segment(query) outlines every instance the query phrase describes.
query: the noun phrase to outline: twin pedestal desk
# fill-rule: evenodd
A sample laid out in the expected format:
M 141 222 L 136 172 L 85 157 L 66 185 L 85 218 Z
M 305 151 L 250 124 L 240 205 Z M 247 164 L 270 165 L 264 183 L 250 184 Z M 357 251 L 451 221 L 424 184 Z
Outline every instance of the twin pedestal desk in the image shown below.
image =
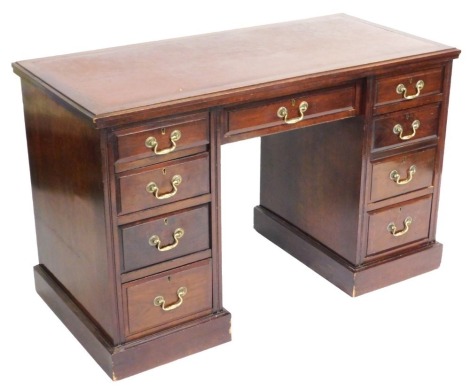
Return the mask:
M 220 153 L 222 144 L 261 136 L 261 180 L 260 205 L 254 209 L 254 229 L 353 297 L 439 267 L 442 249 L 435 236 L 452 62 L 459 54 L 459 50 L 343 15 L 335 15 L 314 19 L 14 63 L 14 71 L 21 77 L 40 265 L 34 268 L 37 292 L 112 379 L 119 379 L 230 340 L 230 314 L 222 307 L 220 207 Z M 240 185 L 240 197 L 249 186 Z

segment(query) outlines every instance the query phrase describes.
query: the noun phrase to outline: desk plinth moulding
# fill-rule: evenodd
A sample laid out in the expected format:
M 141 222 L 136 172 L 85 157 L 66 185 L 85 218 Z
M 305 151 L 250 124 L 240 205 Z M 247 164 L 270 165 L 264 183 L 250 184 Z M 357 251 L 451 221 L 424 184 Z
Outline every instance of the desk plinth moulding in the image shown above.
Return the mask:
M 261 135 L 261 196 L 254 218 L 255 229 L 347 293 L 356 296 L 439 267 L 443 247 L 435 241 L 436 222 L 452 64 L 460 51 L 341 14 L 327 17 L 14 63 L 14 71 L 21 77 L 40 265 L 34 269 L 37 291 L 110 377 L 119 379 L 230 340 L 230 314 L 223 308 L 221 286 L 220 185 L 220 145 Z

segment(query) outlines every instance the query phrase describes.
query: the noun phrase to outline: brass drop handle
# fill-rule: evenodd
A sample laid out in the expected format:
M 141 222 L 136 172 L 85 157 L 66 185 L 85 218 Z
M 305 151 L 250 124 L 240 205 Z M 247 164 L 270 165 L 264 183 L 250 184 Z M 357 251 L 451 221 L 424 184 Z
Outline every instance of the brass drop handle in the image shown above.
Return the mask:
M 145 142 L 145 146 L 152 149 L 156 155 L 164 155 L 169 153 L 175 150 L 177 145 L 176 144 L 177 141 L 181 139 L 181 132 L 178 130 L 173 130 L 170 135 L 170 139 L 172 146 L 168 148 L 159 151 L 157 150 L 158 146 L 158 142 L 155 137 L 148 137 Z
M 159 296 L 155 297 L 154 301 L 154 305 L 158 307 L 159 306 L 161 307 L 163 311 L 170 311 L 175 309 L 179 307 L 183 304 L 183 298 L 187 293 L 187 288 L 183 286 L 177 290 L 177 293 L 178 301 L 173 304 L 166 306 L 166 302 L 163 296 Z
M 182 182 L 182 177 L 179 175 L 174 175 L 172 178 L 171 183 L 173 188 L 171 192 L 164 194 L 159 195 L 159 189 L 156 183 L 152 182 L 148 183 L 146 187 L 146 191 L 151 194 L 156 198 L 160 200 L 167 199 L 173 197 L 177 192 L 177 188 Z
M 400 175 L 397 170 L 394 170 L 390 172 L 390 179 L 399 185 L 403 185 L 407 184 L 412 181 L 414 173 L 415 174 L 417 170 L 417 169 L 415 165 L 413 165 L 409 167 L 407 177 L 406 179 L 401 179 Z
M 153 235 L 149 238 L 148 243 L 149 241 L 149 245 L 156 247 L 158 251 L 163 252 L 165 252 L 173 249 L 177 247 L 179 243 L 179 240 L 183 237 L 184 233 L 184 232 L 183 228 L 178 228 L 174 231 L 173 235 L 174 243 L 162 247 L 161 245 L 162 243 L 158 235 Z
M 393 222 L 392 222 L 387 226 L 387 230 L 395 237 L 399 237 L 405 235 L 409 230 L 409 228 L 412 222 L 412 219 L 409 215 L 404 221 L 403 223 L 404 227 L 402 230 L 398 231 L 397 232 L 397 228 Z
M 403 98 L 409 100 L 417 98 L 420 94 L 421 90 L 423 89 L 425 84 L 423 80 L 419 80 L 415 85 L 416 89 L 416 93 L 413 95 L 408 95 L 407 93 L 407 89 L 404 84 L 401 84 L 397 85 L 396 90 L 397 94 L 401 94 Z
M 420 126 L 420 121 L 418 120 L 414 120 L 411 125 L 412 129 L 413 130 L 411 134 L 403 136 L 403 128 L 400 124 L 396 124 L 393 128 L 393 132 L 394 134 L 398 135 L 401 140 L 408 140 L 412 138 L 416 135 L 416 133 Z
M 299 106 L 299 112 L 300 116 L 295 118 L 290 119 L 286 118 L 288 117 L 288 111 L 286 107 L 282 106 L 278 109 L 277 114 L 279 118 L 283 119 L 286 124 L 294 124 L 299 122 L 304 119 L 304 114 L 308 108 L 308 104 L 306 101 L 302 101 Z

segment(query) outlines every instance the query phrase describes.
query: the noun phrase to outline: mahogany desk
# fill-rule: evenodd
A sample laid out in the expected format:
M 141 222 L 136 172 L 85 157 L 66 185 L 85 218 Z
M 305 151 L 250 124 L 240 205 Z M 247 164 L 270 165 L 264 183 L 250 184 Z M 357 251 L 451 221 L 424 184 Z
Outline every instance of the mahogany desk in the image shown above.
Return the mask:
M 262 135 L 260 205 L 255 208 L 254 223 L 256 230 L 353 297 L 439 267 L 443 245 L 436 242 L 435 236 L 452 62 L 459 50 L 339 14 L 321 18 L 14 63 L 14 71 L 21 76 L 40 265 L 35 267 L 36 290 L 106 372 L 116 380 L 230 340 L 230 314 L 223 308 L 221 279 L 220 186 L 220 145 Z M 240 196 L 248 188 L 240 184 Z

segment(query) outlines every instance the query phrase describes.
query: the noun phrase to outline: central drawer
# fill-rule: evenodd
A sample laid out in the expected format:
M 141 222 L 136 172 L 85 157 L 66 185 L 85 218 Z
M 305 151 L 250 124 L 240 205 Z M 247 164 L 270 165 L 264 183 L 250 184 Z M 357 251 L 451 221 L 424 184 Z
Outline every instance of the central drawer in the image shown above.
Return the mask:
M 123 259 L 122 267 L 123 273 L 148 266 L 210 248 L 209 213 L 209 205 L 202 206 L 171 214 L 130 225 L 123 226 L 121 231 Z
M 233 107 L 227 109 L 227 128 L 224 137 L 230 141 L 248 137 L 264 135 L 274 133 L 282 130 L 298 128 L 342 118 L 355 116 L 359 108 L 360 83 L 353 83 L 337 87 L 313 91 L 260 102 Z

